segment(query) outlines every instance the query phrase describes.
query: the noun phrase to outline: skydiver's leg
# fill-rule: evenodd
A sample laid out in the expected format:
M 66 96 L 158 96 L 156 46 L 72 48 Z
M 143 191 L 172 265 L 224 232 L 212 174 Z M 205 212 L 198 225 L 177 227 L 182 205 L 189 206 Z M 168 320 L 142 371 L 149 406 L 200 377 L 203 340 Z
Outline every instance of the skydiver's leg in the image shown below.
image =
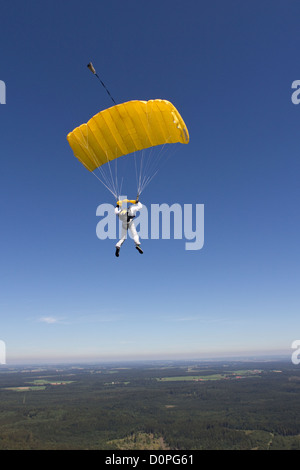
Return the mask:
M 124 242 L 126 238 L 126 236 L 122 236 L 120 240 L 117 242 L 115 246 L 120 248 Z
M 137 233 L 135 225 L 134 225 L 133 221 L 132 221 L 129 226 L 129 228 L 131 232 L 132 236 L 136 246 L 136 248 L 139 252 L 139 253 L 143 254 L 143 251 L 140 246 L 140 241 L 138 233 Z
M 136 245 L 140 245 L 140 241 L 139 236 L 136 230 L 136 228 L 133 222 L 134 221 L 132 221 L 129 226 L 130 231 L 134 241 Z
M 122 231 L 121 238 L 117 243 L 116 245 L 115 245 L 117 249 L 116 252 L 116 256 L 118 256 L 117 252 L 119 252 L 120 248 L 126 239 L 127 237 L 127 226 L 124 226 L 122 223 Z

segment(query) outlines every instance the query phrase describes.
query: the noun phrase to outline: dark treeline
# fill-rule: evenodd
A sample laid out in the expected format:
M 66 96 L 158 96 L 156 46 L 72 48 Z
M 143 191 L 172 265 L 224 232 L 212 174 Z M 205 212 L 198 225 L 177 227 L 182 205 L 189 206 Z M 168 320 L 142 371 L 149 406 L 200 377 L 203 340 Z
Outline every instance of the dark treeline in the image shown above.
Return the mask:
M 0 370 L 0 449 L 118 449 L 118 440 L 144 433 L 162 439 L 166 448 L 177 450 L 216 449 L 300 449 L 300 369 L 288 363 L 263 363 L 193 364 L 171 365 L 128 365 L 124 368 L 92 366 L 81 369 L 62 367 L 58 370 L 50 369 L 42 371 Z M 33 386 L 32 390 L 7 390 L 7 388 L 24 387 Z M 39 380 L 44 380 L 43 389 L 34 389 Z M 251 370 L 238 378 L 235 371 Z M 214 380 L 202 380 L 218 374 L 223 376 Z M 190 376 L 200 376 L 201 381 L 191 380 Z M 179 377 L 178 381 L 158 380 Z M 53 385 L 64 381 L 73 383 Z

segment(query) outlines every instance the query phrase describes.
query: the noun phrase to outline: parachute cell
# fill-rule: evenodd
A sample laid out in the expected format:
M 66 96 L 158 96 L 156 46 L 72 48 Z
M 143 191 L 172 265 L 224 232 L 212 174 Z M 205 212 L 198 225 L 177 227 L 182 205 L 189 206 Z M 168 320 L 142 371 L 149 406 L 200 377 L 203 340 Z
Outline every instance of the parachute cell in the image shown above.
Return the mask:
M 188 144 L 189 136 L 185 123 L 177 110 L 168 100 L 157 100 L 141 101 L 136 100 L 116 105 L 100 112 L 93 117 L 86 123 L 81 125 L 68 134 L 67 138 L 75 156 L 91 172 L 102 165 L 121 156 L 151 147 L 164 144 L 179 143 Z

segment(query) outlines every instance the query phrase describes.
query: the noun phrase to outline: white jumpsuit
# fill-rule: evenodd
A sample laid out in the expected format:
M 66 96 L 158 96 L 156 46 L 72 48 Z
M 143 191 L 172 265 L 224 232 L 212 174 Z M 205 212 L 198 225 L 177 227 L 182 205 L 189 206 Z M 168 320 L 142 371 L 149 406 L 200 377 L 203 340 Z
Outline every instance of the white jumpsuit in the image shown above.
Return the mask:
M 117 206 L 115 209 L 115 213 L 119 218 L 122 222 L 122 233 L 121 238 L 116 245 L 116 247 L 121 247 L 125 240 L 127 235 L 128 228 L 129 229 L 136 245 L 140 245 L 139 237 L 134 224 L 133 219 L 138 211 L 142 210 L 143 205 L 139 202 L 130 206 L 128 210 L 123 210 Z

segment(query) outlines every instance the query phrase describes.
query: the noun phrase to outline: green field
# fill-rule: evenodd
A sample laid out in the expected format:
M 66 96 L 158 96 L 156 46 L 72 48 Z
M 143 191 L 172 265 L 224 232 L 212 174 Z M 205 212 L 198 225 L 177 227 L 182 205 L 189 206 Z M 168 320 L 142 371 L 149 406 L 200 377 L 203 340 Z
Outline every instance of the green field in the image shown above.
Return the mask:
M 220 374 L 214 374 L 212 373 L 208 375 L 185 375 L 170 377 L 165 377 L 157 378 L 158 381 L 205 381 L 216 380 L 233 379 L 251 377 L 259 377 L 262 370 L 256 370 L 255 371 L 249 370 L 239 370 L 237 371 L 231 371 L 230 373 Z
M 212 374 L 208 376 L 183 376 L 167 377 L 157 378 L 158 381 L 197 381 L 220 380 L 225 378 L 223 375 L 219 374 Z
M 54 386 L 65 385 L 70 384 L 73 382 L 71 381 L 61 381 L 56 382 L 43 379 L 36 379 L 34 380 L 25 384 L 30 384 L 32 385 L 27 385 L 12 387 L 8 387 L 4 389 L 14 391 L 20 392 L 33 391 L 38 391 L 45 390 L 47 385 Z

